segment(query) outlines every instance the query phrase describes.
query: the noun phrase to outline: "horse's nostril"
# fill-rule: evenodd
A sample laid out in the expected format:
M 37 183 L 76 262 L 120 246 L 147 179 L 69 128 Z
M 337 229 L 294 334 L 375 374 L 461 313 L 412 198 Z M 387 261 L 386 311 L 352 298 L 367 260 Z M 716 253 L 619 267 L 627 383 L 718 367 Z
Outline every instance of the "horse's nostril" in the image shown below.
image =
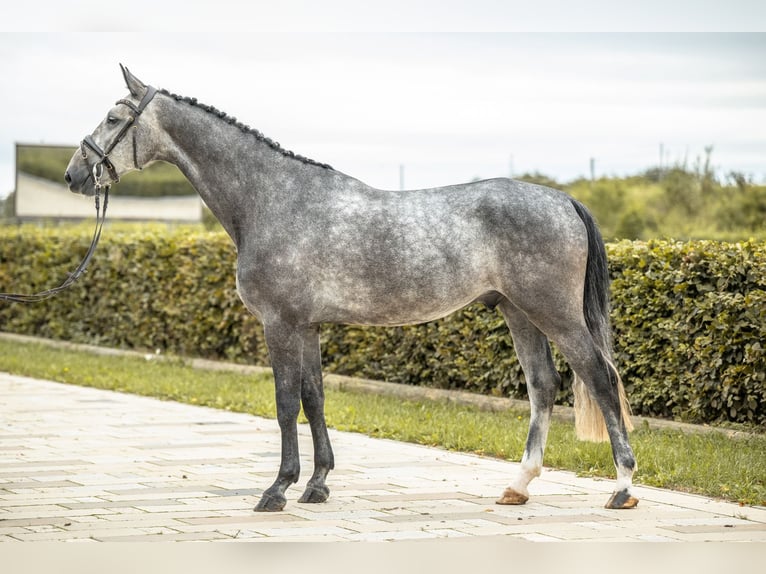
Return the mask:
M 65 173 L 64 178 L 67 183 L 67 184 L 71 184 L 72 180 L 71 176 L 68 171 L 66 172 Z

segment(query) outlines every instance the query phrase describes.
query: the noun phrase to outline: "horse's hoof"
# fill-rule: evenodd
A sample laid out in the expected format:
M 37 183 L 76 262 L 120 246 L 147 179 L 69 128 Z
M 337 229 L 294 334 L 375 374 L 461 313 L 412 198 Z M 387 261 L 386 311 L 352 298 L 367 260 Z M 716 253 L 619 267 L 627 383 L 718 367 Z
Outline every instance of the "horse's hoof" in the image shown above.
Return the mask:
M 254 510 L 256 512 L 275 512 L 282 511 L 286 504 L 286 498 L 281 495 L 276 495 L 264 493 Z
M 496 501 L 496 504 L 503 505 L 522 505 L 526 503 L 530 497 L 519 492 L 509 487 L 504 490 L 502 497 Z
M 330 492 L 329 488 L 324 485 L 317 486 L 315 485 L 309 485 L 299 500 L 298 503 L 323 503 L 328 499 Z
M 610 498 L 605 507 L 609 509 L 628 509 L 636 507 L 639 501 L 638 499 L 629 494 L 627 488 L 619 491 L 615 491 Z

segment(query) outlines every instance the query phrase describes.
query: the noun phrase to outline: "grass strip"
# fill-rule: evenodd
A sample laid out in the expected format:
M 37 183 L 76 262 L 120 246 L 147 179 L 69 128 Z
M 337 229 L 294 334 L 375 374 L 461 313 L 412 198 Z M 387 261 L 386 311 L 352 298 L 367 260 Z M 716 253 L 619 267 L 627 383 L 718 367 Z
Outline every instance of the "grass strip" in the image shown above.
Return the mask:
M 276 411 L 272 378 L 269 374 L 249 375 L 225 371 L 209 371 L 192 368 L 181 359 L 158 361 L 138 357 L 108 356 L 0 339 L 0 371 L 67 383 L 147 396 L 274 418 Z M 523 450 L 529 419 L 528 413 L 519 411 L 489 412 L 473 407 L 443 402 L 420 402 L 391 397 L 327 389 L 326 414 L 328 425 L 336 429 L 518 461 Z M 688 433 L 672 430 L 654 430 L 645 426 L 632 432 L 631 441 L 640 465 L 635 477 L 637 483 L 701 494 L 746 504 L 766 505 L 766 435 L 731 437 L 716 433 Z M 545 460 L 546 466 L 575 472 L 580 475 L 614 478 L 614 469 L 609 445 L 577 441 L 571 424 L 553 421 L 549 436 Z

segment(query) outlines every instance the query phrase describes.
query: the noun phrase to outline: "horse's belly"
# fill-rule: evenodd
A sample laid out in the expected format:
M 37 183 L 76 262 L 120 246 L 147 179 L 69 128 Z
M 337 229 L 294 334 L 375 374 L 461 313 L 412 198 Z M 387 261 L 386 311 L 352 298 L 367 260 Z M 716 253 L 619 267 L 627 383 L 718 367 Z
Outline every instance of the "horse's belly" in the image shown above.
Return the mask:
M 314 317 L 312 322 L 386 326 L 393 326 L 422 323 L 442 318 L 476 300 L 490 288 L 479 284 L 458 288 L 454 285 L 448 289 L 403 289 L 397 292 L 383 292 L 376 289 L 374 285 L 350 289 L 344 288 L 341 281 L 328 283 L 315 293 Z

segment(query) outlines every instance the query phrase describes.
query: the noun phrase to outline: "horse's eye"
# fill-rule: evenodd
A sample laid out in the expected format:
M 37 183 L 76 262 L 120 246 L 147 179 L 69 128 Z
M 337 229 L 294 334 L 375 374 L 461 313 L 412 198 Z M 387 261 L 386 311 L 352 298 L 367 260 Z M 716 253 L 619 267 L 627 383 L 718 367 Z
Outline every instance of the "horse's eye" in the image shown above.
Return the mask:
M 115 117 L 110 115 L 110 116 L 107 117 L 107 123 L 112 125 L 118 122 L 118 118 Z

